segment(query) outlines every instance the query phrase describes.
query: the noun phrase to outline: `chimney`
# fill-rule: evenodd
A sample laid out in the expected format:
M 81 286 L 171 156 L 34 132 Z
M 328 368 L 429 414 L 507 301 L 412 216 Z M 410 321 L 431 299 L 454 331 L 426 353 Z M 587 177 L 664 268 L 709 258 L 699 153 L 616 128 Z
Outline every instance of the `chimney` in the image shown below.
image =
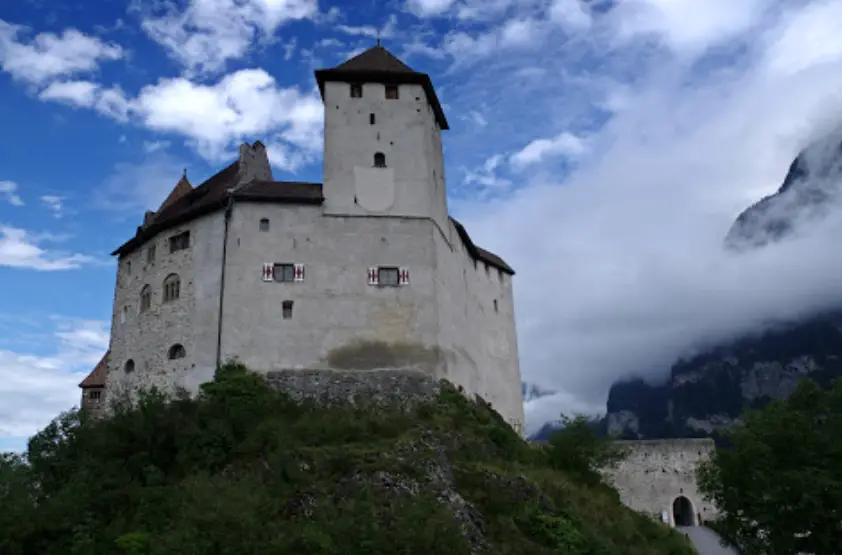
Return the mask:
M 273 181 L 271 169 L 265 147 L 262 142 L 256 141 L 252 146 L 247 143 L 243 143 L 239 148 L 239 168 L 237 186 L 254 180 L 258 180 Z
M 147 210 L 144 215 L 142 228 L 145 228 L 150 225 L 155 217 L 156 213 L 157 212 Z

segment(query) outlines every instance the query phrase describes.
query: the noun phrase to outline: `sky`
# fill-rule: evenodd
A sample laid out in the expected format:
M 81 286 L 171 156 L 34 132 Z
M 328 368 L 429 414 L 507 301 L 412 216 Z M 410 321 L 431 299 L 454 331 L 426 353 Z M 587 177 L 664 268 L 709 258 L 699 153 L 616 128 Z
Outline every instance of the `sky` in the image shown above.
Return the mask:
M 55 2 L 24 0 L 0 5 L 0 450 L 22 448 L 27 438 L 80 400 L 77 385 L 106 351 L 116 268 L 110 252 L 133 234 L 145 209 L 155 209 L 185 170 L 197 184 L 234 160 L 241 141 L 264 141 L 277 180 L 321 181 L 322 107 L 312 70 L 335 65 L 373 45 L 377 39 L 414 69 L 430 74 L 452 128 L 443 134 L 450 211 L 467 226 L 476 243 L 501 255 L 515 270 L 515 299 L 523 380 L 558 392 L 526 404 L 527 424 L 532 431 L 561 412 L 602 413 L 611 382 L 633 375 L 663 380 L 673 360 L 702 345 L 756 328 L 759 321 L 790 318 L 842 298 L 832 235 L 842 224 L 833 219 L 781 244 L 738 256 L 722 249 L 722 240 L 738 213 L 779 186 L 791 161 L 806 144 L 842 123 L 842 4 L 836 0 L 268 0 L 188 0 Z

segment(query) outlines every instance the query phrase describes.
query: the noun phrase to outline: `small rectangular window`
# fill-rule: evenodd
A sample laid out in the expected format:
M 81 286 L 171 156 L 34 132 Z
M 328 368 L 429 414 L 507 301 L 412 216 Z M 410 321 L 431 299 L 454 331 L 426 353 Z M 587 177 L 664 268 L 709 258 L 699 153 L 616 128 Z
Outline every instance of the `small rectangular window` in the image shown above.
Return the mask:
M 283 319 L 291 319 L 293 311 L 293 301 L 283 301 L 282 306 L 282 315 Z
M 370 116 L 370 125 L 375 125 L 376 118 L 374 113 L 371 113 Z
M 155 262 L 156 250 L 155 245 L 151 245 L 147 250 L 147 264 L 151 264 Z
M 279 282 L 293 282 L 295 277 L 295 268 L 293 264 L 274 264 L 273 269 L 273 277 L 274 281 Z
M 262 232 L 268 232 L 270 227 L 270 223 L 268 218 L 262 218 L 259 223 L 259 230 Z
M 350 87 L 350 96 L 353 98 L 361 98 L 362 96 L 362 85 L 360 84 L 352 84 Z
M 395 267 L 380 267 L 378 270 L 378 283 L 382 286 L 399 286 L 399 269 Z
M 385 90 L 385 99 L 399 99 L 398 85 L 386 85 Z
M 170 252 L 172 253 L 180 250 L 184 250 L 189 248 L 190 244 L 190 231 L 187 231 L 171 237 L 169 239 Z

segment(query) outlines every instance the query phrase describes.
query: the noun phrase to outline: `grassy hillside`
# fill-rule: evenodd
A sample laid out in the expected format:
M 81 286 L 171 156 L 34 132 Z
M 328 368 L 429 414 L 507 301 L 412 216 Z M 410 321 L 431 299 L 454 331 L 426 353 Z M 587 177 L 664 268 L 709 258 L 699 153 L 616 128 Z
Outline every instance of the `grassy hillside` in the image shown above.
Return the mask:
M 198 399 L 167 399 L 155 393 L 146 395 L 135 409 L 123 405 L 109 421 L 90 421 L 74 412 L 63 415 L 31 440 L 26 462 L 7 455 L 0 463 L 0 553 L 7 555 L 145 555 L 422 554 L 587 554 L 596 555 L 693 554 L 683 537 L 621 506 L 615 493 L 604 485 L 586 486 L 551 467 L 548 450 L 530 448 L 495 414 L 445 385 L 436 403 L 408 409 L 367 406 L 323 408 L 309 402 L 297 403 L 266 386 L 261 378 L 236 365 L 226 365 Z

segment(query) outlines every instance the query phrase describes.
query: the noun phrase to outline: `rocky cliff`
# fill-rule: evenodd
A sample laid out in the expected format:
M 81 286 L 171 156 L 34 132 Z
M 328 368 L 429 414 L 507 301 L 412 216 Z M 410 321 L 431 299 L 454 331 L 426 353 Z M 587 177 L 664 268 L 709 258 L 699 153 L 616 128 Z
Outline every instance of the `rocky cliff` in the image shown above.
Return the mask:
M 763 407 L 770 399 L 787 397 L 802 378 L 809 377 L 823 384 L 842 375 L 842 308 L 829 305 L 823 313 L 730 341 L 672 365 L 667 382 L 657 386 L 639 380 L 631 380 L 614 384 L 610 390 L 604 427 L 606 431 L 627 438 L 718 437 L 717 431 L 735 423 L 746 407 Z M 838 201 L 842 195 L 842 127 L 803 150 L 791 165 L 782 185 L 776 193 L 763 199 L 740 214 L 725 238 L 725 247 L 737 251 L 759 248 L 797 233 L 802 227 L 839 209 Z

